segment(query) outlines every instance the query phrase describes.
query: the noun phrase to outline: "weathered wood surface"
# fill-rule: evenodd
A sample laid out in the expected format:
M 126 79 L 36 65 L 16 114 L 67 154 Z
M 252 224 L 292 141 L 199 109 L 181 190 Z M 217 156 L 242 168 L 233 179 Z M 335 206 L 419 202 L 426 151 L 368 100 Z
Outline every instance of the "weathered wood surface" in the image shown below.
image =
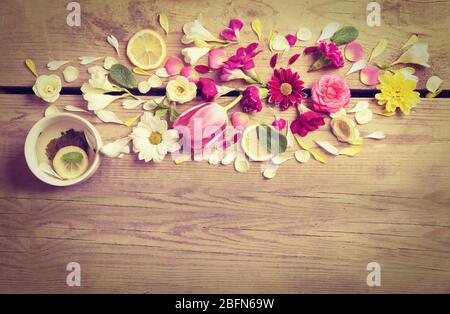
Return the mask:
M 28 170 L 23 155 L 23 144 L 28 130 L 42 115 L 46 106 L 32 95 L 0 95 L 0 172 L 3 176 L 0 185 L 0 292 L 232 292 L 237 293 L 250 292 L 450 292 L 450 103 L 446 100 L 424 100 L 409 117 L 376 117 L 370 124 L 360 127 L 363 135 L 382 129 L 387 137 L 383 141 L 366 140 L 362 153 L 354 157 L 331 157 L 326 165 L 313 161 L 302 165 L 291 159 L 282 166 L 272 181 L 262 179 L 258 163 L 253 163 L 249 174 L 237 174 L 231 166 L 211 166 L 206 163 L 192 162 L 176 166 L 169 158 L 161 164 L 144 164 L 133 155 L 118 159 L 104 159 L 98 172 L 87 183 L 67 188 L 54 188 L 39 182 Z M 92 116 L 85 116 L 97 126 L 106 141 L 126 135 L 130 128 L 100 123 Z M 72 261 L 80 262 L 82 269 L 82 288 L 66 287 L 66 264 Z M 381 263 L 382 287 L 370 288 L 366 285 L 366 264 L 372 261 Z M 79 105 L 81 96 L 62 96 L 56 105 L 61 109 L 68 104 Z M 308 137 L 334 140 L 324 128 Z M 270 110 L 266 109 L 258 117 L 266 122 L 272 118 Z M 133 116 L 132 112 L 118 112 L 122 116 Z M 112 104 L 112 110 L 118 110 L 119 104 Z M 293 118 L 293 110 L 284 115 Z
M 2 72 L 0 79 L 0 86 L 33 86 L 33 77 L 28 73 L 23 63 L 26 58 L 31 58 L 36 62 L 40 73 L 47 73 L 45 65 L 51 60 L 72 60 L 76 66 L 78 57 L 83 56 L 115 56 L 114 50 L 105 40 L 110 33 L 117 37 L 121 45 L 121 53 L 120 62 L 130 65 L 125 55 L 125 49 L 128 39 L 137 31 L 144 28 L 153 28 L 163 33 L 157 21 L 157 15 L 162 12 L 168 13 L 171 31 L 167 38 L 170 55 L 180 55 L 183 24 L 193 20 L 202 12 L 205 27 L 217 35 L 228 23 L 230 18 L 242 18 L 245 22 L 245 28 L 241 31 L 242 45 L 258 40 L 250 27 L 251 21 L 256 18 L 262 19 L 264 38 L 263 40 L 264 53 L 257 57 L 257 69 L 263 81 L 269 79 L 271 74 L 269 63 L 271 54 L 267 47 L 267 38 L 271 28 L 281 34 L 296 33 L 299 27 L 307 25 L 313 32 L 313 40 L 306 43 L 300 43 L 280 60 L 279 65 L 286 65 L 289 56 L 303 50 L 303 47 L 313 44 L 326 24 L 337 21 L 342 25 L 354 25 L 360 30 L 359 41 L 364 45 L 366 57 L 381 38 L 386 38 L 389 42 L 388 50 L 375 61 L 384 64 L 394 61 L 401 53 L 400 48 L 413 32 L 419 34 L 420 40 L 430 44 L 431 67 L 427 69 L 419 69 L 420 82 L 419 87 L 424 88 L 427 78 L 432 75 L 438 75 L 445 80 L 443 87 L 448 89 L 450 82 L 450 67 L 448 55 L 450 44 L 447 39 L 450 22 L 449 1 L 380 1 L 382 9 L 382 27 L 367 27 L 366 18 L 368 13 L 366 9 L 367 1 L 300 1 L 296 0 L 280 1 L 197 1 L 193 0 L 175 1 L 99 1 L 87 0 L 79 1 L 82 13 L 81 27 L 69 27 L 66 23 L 66 3 L 56 0 L 20 0 L 5 2 L 0 8 L 0 36 L 2 44 L 0 49 Z M 313 59 L 309 56 L 301 58 L 293 68 L 301 73 L 307 87 L 325 72 L 305 74 Z M 358 73 L 348 76 L 349 85 L 355 89 L 371 89 L 360 83 Z M 80 79 L 64 86 L 80 86 L 87 78 L 87 73 L 83 69 Z M 348 61 L 346 66 L 338 72 L 345 74 L 351 65 Z M 235 45 L 228 50 L 234 51 Z M 80 69 L 88 68 L 78 65 Z

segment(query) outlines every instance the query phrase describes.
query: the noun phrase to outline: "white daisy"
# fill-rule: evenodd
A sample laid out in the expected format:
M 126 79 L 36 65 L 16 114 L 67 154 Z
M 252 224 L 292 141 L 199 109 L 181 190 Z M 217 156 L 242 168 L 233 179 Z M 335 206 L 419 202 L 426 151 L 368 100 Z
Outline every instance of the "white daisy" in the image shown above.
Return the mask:
M 135 127 L 130 135 L 133 141 L 133 148 L 134 152 L 139 153 L 138 158 L 147 162 L 152 160 L 155 162 L 161 162 L 168 152 L 174 152 L 180 149 L 180 145 L 178 142 L 179 138 L 179 134 L 177 130 L 173 129 L 168 130 L 167 120 L 163 120 L 149 112 L 145 112 L 136 128 Z

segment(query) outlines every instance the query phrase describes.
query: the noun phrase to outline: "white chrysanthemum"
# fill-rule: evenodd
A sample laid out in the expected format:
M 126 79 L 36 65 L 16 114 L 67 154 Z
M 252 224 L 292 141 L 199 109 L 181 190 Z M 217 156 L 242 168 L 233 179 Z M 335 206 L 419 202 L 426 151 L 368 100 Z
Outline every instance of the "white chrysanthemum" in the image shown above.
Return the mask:
M 172 129 L 168 130 L 167 120 L 163 120 L 149 112 L 145 112 L 140 121 L 137 127 L 135 127 L 130 135 L 133 141 L 133 151 L 139 153 L 138 158 L 147 162 L 152 160 L 155 162 L 161 162 L 168 152 L 174 152 L 180 149 L 178 130 Z

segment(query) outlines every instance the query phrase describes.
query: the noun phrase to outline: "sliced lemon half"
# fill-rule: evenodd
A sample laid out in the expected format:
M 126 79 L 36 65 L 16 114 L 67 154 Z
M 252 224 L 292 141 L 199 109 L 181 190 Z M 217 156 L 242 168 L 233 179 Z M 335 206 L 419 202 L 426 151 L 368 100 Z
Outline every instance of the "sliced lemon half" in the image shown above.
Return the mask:
M 129 59 L 133 64 L 141 69 L 146 70 L 155 69 L 161 66 L 165 61 L 167 57 L 167 46 L 163 37 L 158 33 L 150 29 L 145 29 L 138 32 L 134 35 L 131 38 L 128 42 L 127 49 L 127 55 Z
M 260 144 L 258 137 L 257 130 L 258 125 L 251 125 L 245 129 L 242 136 L 241 145 L 244 152 L 251 160 L 256 161 L 265 161 L 270 160 L 274 155 L 268 151 L 264 146 Z

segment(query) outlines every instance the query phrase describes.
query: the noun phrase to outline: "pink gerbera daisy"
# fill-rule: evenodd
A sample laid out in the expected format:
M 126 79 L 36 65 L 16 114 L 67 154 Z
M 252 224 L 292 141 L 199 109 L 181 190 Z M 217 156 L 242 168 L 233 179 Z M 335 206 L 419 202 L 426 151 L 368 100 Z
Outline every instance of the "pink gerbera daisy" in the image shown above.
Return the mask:
M 292 73 L 291 69 L 285 69 L 281 68 L 278 70 L 274 70 L 274 74 L 268 84 L 270 97 L 268 98 L 269 103 L 274 103 L 279 104 L 281 110 L 286 110 L 292 105 L 298 105 L 304 97 L 305 99 L 307 95 L 303 92 L 304 86 L 304 82 L 300 80 L 300 75 L 296 72 Z

